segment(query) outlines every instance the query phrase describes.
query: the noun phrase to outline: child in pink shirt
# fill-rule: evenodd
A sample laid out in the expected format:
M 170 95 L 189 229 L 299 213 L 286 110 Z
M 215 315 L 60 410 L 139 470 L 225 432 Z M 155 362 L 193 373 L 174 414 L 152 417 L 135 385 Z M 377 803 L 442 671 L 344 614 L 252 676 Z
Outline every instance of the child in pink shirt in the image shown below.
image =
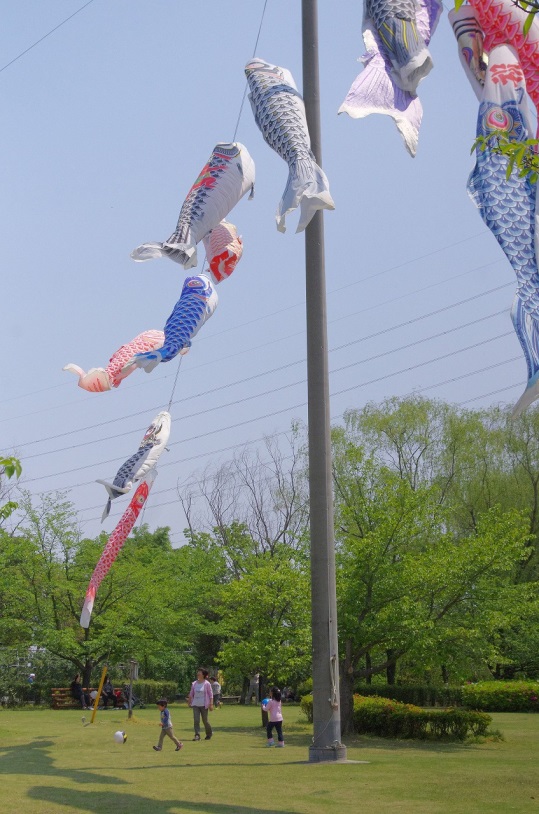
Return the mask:
M 272 733 L 274 726 L 276 730 L 278 739 L 277 747 L 285 747 L 282 731 L 282 725 L 283 717 L 281 707 L 281 692 L 277 687 L 273 687 L 271 691 L 271 696 L 267 703 L 262 705 L 263 710 L 268 712 L 269 721 L 266 728 L 267 734 L 267 746 L 271 747 L 275 745 Z

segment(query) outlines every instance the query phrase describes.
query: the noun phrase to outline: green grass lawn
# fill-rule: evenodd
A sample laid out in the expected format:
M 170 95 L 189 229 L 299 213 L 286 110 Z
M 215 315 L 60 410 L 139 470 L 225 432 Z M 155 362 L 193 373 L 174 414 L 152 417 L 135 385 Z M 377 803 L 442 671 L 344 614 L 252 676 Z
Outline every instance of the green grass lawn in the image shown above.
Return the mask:
M 209 741 L 192 742 L 192 713 L 185 705 L 171 705 L 175 734 L 184 741 L 184 749 L 177 753 L 168 738 L 161 753 L 152 750 L 159 733 L 157 707 L 135 712 L 135 719 L 128 721 L 126 711 L 99 711 L 94 724 L 82 726 L 82 711 L 0 711 L 0 810 L 5 814 L 49 814 L 53 812 L 89 812 L 97 814 L 249 814 L 300 814 L 378 812 L 405 814 L 480 814 L 539 813 L 539 714 L 494 714 L 493 726 L 505 735 L 505 741 L 477 744 L 439 744 L 360 737 L 346 739 L 349 760 L 367 762 L 340 764 L 308 764 L 310 728 L 297 707 L 284 707 L 286 749 L 267 749 L 258 707 L 226 706 L 210 714 L 215 736 Z M 129 734 L 125 745 L 116 745 L 112 734 L 120 728 Z

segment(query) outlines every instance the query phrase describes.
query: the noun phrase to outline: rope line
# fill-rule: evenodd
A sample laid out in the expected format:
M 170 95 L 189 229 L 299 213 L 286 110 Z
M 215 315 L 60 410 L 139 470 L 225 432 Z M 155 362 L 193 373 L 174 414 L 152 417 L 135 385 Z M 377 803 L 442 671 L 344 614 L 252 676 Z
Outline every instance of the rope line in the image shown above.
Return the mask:
M 172 389 L 167 409 L 167 412 L 170 412 L 178 380 L 180 370 L 183 358 L 183 355 L 180 355 L 180 357 Z
M 246 97 L 248 88 L 248 84 L 246 80 L 243 95 L 237 119 L 233 137 L 232 141 L 235 142 L 241 118 Z M 264 4 L 261 18 L 259 28 L 254 47 L 252 57 L 253 58 L 256 56 L 256 52 L 262 28 L 264 18 L 266 10 L 268 0 L 265 0 Z

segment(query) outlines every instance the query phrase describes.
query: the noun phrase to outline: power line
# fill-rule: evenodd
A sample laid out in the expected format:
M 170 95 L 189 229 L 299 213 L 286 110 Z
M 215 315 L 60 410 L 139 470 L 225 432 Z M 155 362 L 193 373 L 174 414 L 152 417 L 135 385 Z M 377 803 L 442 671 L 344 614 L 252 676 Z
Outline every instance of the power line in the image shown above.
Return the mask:
M 452 281 L 497 264 L 503 262 L 502 257 L 498 260 L 482 264 L 460 273 L 429 284 L 376 304 L 371 303 L 366 307 L 347 315 L 338 317 L 329 321 L 329 324 L 333 324 L 393 303 L 406 298 Z M 350 282 L 345 286 L 329 290 L 328 294 L 336 293 L 369 280 L 396 270 L 444 251 L 449 248 L 480 236 L 474 235 L 424 255 L 419 256 L 355 281 Z M 197 343 L 204 341 L 210 341 L 225 333 L 245 327 L 284 313 L 304 305 L 304 300 L 264 315 L 259 314 L 256 318 L 212 334 L 205 333 L 197 338 Z M 27 398 L 52 389 L 72 387 L 72 383 L 67 382 L 0 400 L 0 404 L 20 399 Z M 267 345 L 257 345 L 240 351 L 234 354 L 227 354 L 227 360 L 257 350 Z M 123 385 L 123 389 L 151 385 L 153 381 L 146 380 L 136 383 L 132 381 Z M 304 334 L 304 331 L 298 331 L 273 341 L 282 341 Z M 198 367 L 216 364 L 225 356 L 202 364 Z M 159 377 L 155 375 L 152 377 L 154 382 L 158 378 L 162 380 L 169 378 L 171 374 L 167 374 Z M 34 412 L 20 417 L 38 414 Z M 40 412 L 44 412 L 57 407 L 52 407 Z M 93 397 L 89 395 L 87 401 L 90 401 Z M 7 418 L 0 421 L 8 421 L 12 418 Z M 506 283 L 508 287 L 515 283 Z M 81 403 L 79 401 L 69 403 Z M 189 371 L 184 372 L 185 376 Z
M 432 385 L 413 391 L 419 393 L 445 385 L 495 368 L 515 361 L 515 357 L 471 372 L 447 379 Z M 194 458 L 206 457 L 224 451 L 230 451 L 244 447 L 254 443 L 259 443 L 263 438 L 257 438 L 250 442 L 242 442 L 231 446 L 222 450 L 206 452 L 201 455 L 194 456 L 190 459 L 182 459 L 180 463 L 191 460 Z M 460 406 L 475 400 L 500 393 L 519 385 L 519 383 L 515 383 L 499 389 L 459 403 Z M 171 505 L 179 501 L 173 500 L 151 505 L 147 508 L 150 511 L 164 506 Z M 154 496 L 167 493 L 181 488 L 177 485 L 161 490 L 157 490 L 152 493 Z M 99 506 L 93 506 L 78 510 L 79 512 L 90 511 L 99 508 Z M 332 417 L 331 421 L 335 421 L 344 417 L 342 413 Z M 92 522 L 100 519 L 100 517 L 90 518 L 83 522 Z M 276 436 L 286 434 L 286 430 L 275 434 Z
M 366 335 L 343 345 L 330 349 L 330 353 L 379 336 L 439 314 L 489 295 L 507 287 L 513 283 L 506 283 L 492 289 L 489 289 L 471 297 L 464 299 L 390 327 Z M 128 415 L 69 431 L 45 438 L 37 439 L 20 444 L 19 447 L 24 447 L 33 444 L 39 443 L 92 429 L 100 428 L 105 425 L 147 414 L 151 410 L 158 409 L 158 405 Z M 305 357 L 294 362 L 238 380 L 228 383 L 217 388 L 212 388 L 189 397 L 190 398 L 197 398 L 265 376 L 275 372 L 280 372 L 297 364 L 305 362 Z M 181 399 L 173 404 L 183 403 L 186 399 Z M 484 318 L 476 319 L 477 323 Z M 4 422 L 12 419 L 3 419 Z
M 505 313 L 505 308 L 494 313 L 454 327 L 404 345 L 400 345 L 397 349 L 391 349 L 331 370 L 331 375 L 368 362 L 375 361 L 386 356 L 417 346 L 448 335 Z M 243 397 L 227 403 L 205 408 L 205 414 L 211 412 L 218 411 L 287 389 L 304 383 L 307 379 L 303 378 L 294 382 L 289 382 L 279 387 L 273 387 L 269 390 Z M 95 440 L 91 440 L 26 456 L 25 461 L 95 444 Z M 295 362 L 258 374 L 255 378 L 269 375 L 274 372 L 278 372 L 304 362 L 305 358 Z M 102 443 L 132 434 L 132 429 L 124 432 L 100 438 L 98 443 Z M 193 418 L 200 413 L 182 414 L 182 420 Z M 508 336 L 513 332 L 509 331 L 494 337 L 489 341 Z M 216 388 L 211 391 L 207 391 L 204 395 L 215 392 L 222 388 Z M 124 420 L 133 416 L 127 416 L 113 421 Z M 187 399 L 181 399 L 182 404 L 194 396 Z M 176 404 L 180 402 L 170 402 L 169 409 L 172 403 Z M 247 379 L 235 383 L 244 383 Z M 64 435 L 72 434 L 72 430 Z M 94 428 L 102 425 L 94 425 Z
M 0 69 L 0 73 L 5 70 L 42 42 L 78 14 L 95 1 L 93 0 L 88 0 L 83 6 L 69 16 L 23 51 Z
M 332 398 L 385 380 L 392 377 L 415 370 L 430 364 L 441 361 L 474 348 L 483 346 L 501 337 L 496 336 L 492 338 L 478 342 L 466 347 L 398 370 L 331 393 Z M 264 419 L 305 407 L 307 402 L 303 401 L 297 404 L 291 405 L 253 418 L 245 419 L 240 422 L 216 429 L 210 430 L 205 430 L 205 437 L 254 423 Z M 100 461 L 63 471 L 54 473 L 54 476 L 65 475 L 102 465 L 114 463 L 117 459 L 106 461 Z M 169 444 L 169 448 L 200 438 L 198 434 Z M 514 357 L 501 363 L 496 363 L 477 372 L 482 372 L 506 363 L 515 361 L 520 357 Z M 29 483 L 53 477 L 52 475 L 46 475 L 35 478 L 29 479 L 24 483 Z M 167 463 L 161 464 L 161 469 L 172 465 L 176 465 L 182 461 L 174 461 Z M 455 377 L 455 381 L 468 374 L 463 374 L 463 376 Z

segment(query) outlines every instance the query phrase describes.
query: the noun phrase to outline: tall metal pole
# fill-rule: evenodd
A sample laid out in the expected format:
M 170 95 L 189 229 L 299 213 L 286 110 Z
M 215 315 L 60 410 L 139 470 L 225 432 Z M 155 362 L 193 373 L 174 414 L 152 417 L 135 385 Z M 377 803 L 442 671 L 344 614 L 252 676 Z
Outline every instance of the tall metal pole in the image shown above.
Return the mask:
M 323 213 L 318 211 L 307 227 L 305 240 L 306 258 L 306 288 L 309 460 L 312 615 L 313 699 L 314 738 L 309 753 L 309 762 L 346 760 L 346 747 L 340 743 L 341 730 L 339 689 L 334 537 L 329 396 L 324 240 Z M 302 0 L 303 78 L 303 93 L 312 149 L 317 162 L 321 165 L 321 140 L 318 47 L 318 25 L 317 0 Z

